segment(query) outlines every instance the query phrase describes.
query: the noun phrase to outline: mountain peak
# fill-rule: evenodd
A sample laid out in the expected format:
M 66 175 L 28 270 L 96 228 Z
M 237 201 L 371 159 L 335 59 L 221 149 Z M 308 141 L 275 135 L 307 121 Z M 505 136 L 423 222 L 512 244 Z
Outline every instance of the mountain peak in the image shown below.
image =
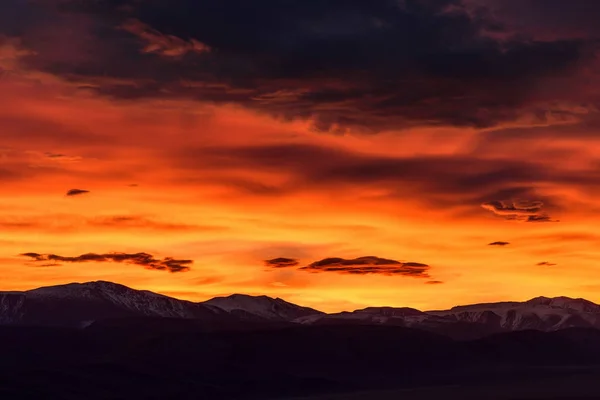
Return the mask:
M 98 281 L 74 282 L 58 285 L 47 286 L 43 286 L 34 290 L 44 289 L 49 288 L 59 289 L 68 288 L 123 288 L 134 290 L 124 285 L 107 281 L 99 280 Z
M 600 312 L 600 306 L 592 302 L 582 298 L 572 298 L 563 296 L 550 298 L 541 296 L 543 297 L 537 297 L 525 302 L 526 305 L 539 306 L 545 306 L 553 308 L 567 309 L 586 312 Z
M 585 301 L 589 302 L 588 300 L 581 298 L 576 298 L 565 296 L 548 297 L 544 296 L 540 296 L 533 298 L 526 302 L 534 302 L 555 301 Z
M 40 287 L 26 292 L 28 295 L 39 296 L 68 297 L 82 297 L 89 298 L 103 295 L 120 296 L 124 296 L 128 294 L 139 293 L 144 293 L 126 286 L 111 282 L 99 280 L 100 281 L 80 282 L 74 282 L 62 285 Z M 143 292 L 149 294 L 154 294 L 151 292 Z
M 212 307 L 215 307 L 228 312 L 246 312 L 262 318 L 273 320 L 291 320 L 308 315 L 319 314 L 322 312 L 306 307 L 302 307 L 279 298 L 273 298 L 265 295 L 255 296 L 240 294 L 235 294 L 225 297 L 216 297 L 203 303 Z
M 233 299 L 262 300 L 275 300 L 274 298 L 264 295 L 251 295 L 245 294 L 235 293 L 228 296 L 220 297 L 215 297 L 218 298 L 228 298 Z
M 423 312 L 413 308 L 403 307 L 369 307 L 349 312 L 326 314 L 311 308 L 299 306 L 282 299 L 261 295 L 257 296 L 237 293 L 224 297 L 216 297 L 205 302 L 199 303 L 181 300 L 144 290 L 136 290 L 120 284 L 102 280 L 43 287 L 27 291 L 0 293 L 0 324 L 34 324 L 64 326 L 87 326 L 90 322 L 105 319 L 139 317 L 156 317 L 196 319 L 211 323 L 217 320 L 227 324 L 233 321 L 242 322 L 294 322 L 304 324 L 349 323 L 398 325 L 451 334 L 460 337 L 470 330 L 472 335 L 513 330 L 533 329 L 549 331 L 572 327 L 600 327 L 600 306 L 582 298 L 558 297 L 536 297 L 524 302 L 505 302 L 459 306 L 448 310 Z

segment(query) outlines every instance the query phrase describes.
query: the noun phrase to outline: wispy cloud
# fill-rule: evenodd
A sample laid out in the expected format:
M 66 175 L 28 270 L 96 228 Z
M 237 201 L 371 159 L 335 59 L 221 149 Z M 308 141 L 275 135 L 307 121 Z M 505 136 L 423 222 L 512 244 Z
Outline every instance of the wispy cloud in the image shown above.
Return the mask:
M 137 36 L 145 42 L 145 46 L 142 50 L 143 53 L 153 53 L 169 57 L 178 57 L 183 56 L 188 53 L 201 53 L 210 52 L 211 49 L 206 45 L 195 39 L 184 40 L 178 37 L 172 35 L 164 34 L 156 30 L 136 19 L 131 19 L 122 24 L 123 29 Z
M 176 259 L 169 257 L 161 259 L 154 258 L 151 254 L 145 253 L 108 253 L 104 254 L 88 253 L 77 256 L 64 256 L 53 254 L 43 254 L 31 252 L 21 254 L 21 256 L 30 258 L 35 263 L 40 263 L 41 266 L 58 266 L 62 263 L 110 262 L 132 264 L 142 266 L 147 269 L 166 271 L 173 273 L 182 272 L 186 272 L 190 270 L 190 266 L 194 260 Z
M 542 261 L 544 262 L 540 262 L 535 265 L 539 266 L 556 266 L 557 264 L 546 261 Z
M 106 216 L 90 218 L 86 219 L 86 225 L 92 227 L 105 228 L 126 229 L 130 228 L 154 230 L 173 231 L 181 231 L 218 232 L 228 230 L 226 226 L 212 225 L 195 225 L 183 223 L 163 221 L 140 215 L 115 215 L 111 216 Z
M 510 245 L 510 242 L 500 241 L 495 241 L 497 242 L 492 242 L 487 245 L 490 246 L 499 246 L 501 247 Z
M 543 201 L 515 200 L 508 201 L 504 200 L 496 200 L 494 201 L 486 202 L 481 205 L 481 207 L 491 212 L 497 216 L 509 220 L 523 222 L 559 222 L 554 220 L 543 211 L 544 205 Z
M 70 156 L 65 154 L 59 153 L 46 152 L 44 155 L 47 159 L 57 162 L 62 163 L 71 163 L 78 162 L 82 160 L 82 157 L 78 156 Z

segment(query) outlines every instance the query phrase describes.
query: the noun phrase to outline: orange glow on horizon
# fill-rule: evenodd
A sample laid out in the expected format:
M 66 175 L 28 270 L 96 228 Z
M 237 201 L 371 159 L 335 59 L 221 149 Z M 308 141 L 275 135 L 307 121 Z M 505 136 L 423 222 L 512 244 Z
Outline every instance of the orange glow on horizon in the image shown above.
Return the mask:
M 50 75 L 23 70 L 18 79 L 0 80 L 0 178 L 0 271 L 3 290 L 21 290 L 76 281 L 107 280 L 196 301 L 233 293 L 265 294 L 326 311 L 339 311 L 374 305 L 407 306 L 423 309 L 441 309 L 459 304 L 560 295 L 583 297 L 600 303 L 599 250 L 597 188 L 593 183 L 600 145 L 598 138 L 548 140 L 509 134 L 514 126 L 489 132 L 472 128 L 420 127 L 371 135 L 352 133 L 336 135 L 312 131 L 310 121 L 287 121 L 237 107 L 209 105 L 190 100 L 114 100 Z M 470 184 L 473 193 L 460 192 L 444 174 L 453 172 L 467 181 L 473 168 L 487 168 L 493 176 L 495 162 L 507 163 L 509 171 L 519 171 L 521 161 L 531 162 L 544 171 L 570 171 L 582 177 L 577 181 L 557 173 L 557 178 L 535 181 L 536 193 L 557 200 L 545 206 L 560 223 L 526 223 L 507 220 L 480 207 L 484 201 L 503 200 L 481 196 L 494 191 L 485 182 Z M 328 257 L 354 258 L 369 255 L 430 265 L 429 277 L 358 275 L 327 272 L 311 273 L 295 268 L 268 269 L 262 261 L 282 256 L 300 260 L 300 267 Z M 146 252 L 156 257 L 195 260 L 190 272 L 170 273 L 119 263 L 65 263 L 59 266 L 39 266 L 18 255 L 27 252 L 73 256 L 87 253 Z M 260 151 L 280 151 L 277 146 L 297 146 L 316 153 L 299 161 Z M 574 122 L 528 128 L 545 132 L 593 129 Z M 91 192 L 68 198 L 65 193 L 74 187 Z M 512 183 L 516 186 L 528 186 L 527 175 Z M 505 247 L 488 246 L 493 241 L 511 242 Z M 364 177 L 377 168 L 379 179 Z M 329 158 L 339 160 L 340 166 L 325 164 Z M 328 170 L 314 168 L 321 160 Z M 444 282 L 436 285 L 424 284 L 431 280 Z M 493 135 L 495 143 L 484 141 Z

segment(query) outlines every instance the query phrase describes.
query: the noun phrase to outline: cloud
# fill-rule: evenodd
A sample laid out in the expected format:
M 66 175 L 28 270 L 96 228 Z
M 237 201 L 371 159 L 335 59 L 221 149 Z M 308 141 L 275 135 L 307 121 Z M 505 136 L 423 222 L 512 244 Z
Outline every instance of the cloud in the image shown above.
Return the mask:
M 22 41 L 20 38 L 12 38 L 4 36 L 0 34 L 0 80 L 5 79 L 18 72 L 20 59 L 25 56 L 32 55 L 31 52 L 23 48 Z
M 212 224 L 200 225 L 188 224 L 183 222 L 166 220 L 152 215 L 116 215 L 90 216 L 59 213 L 55 214 L 47 213 L 45 214 L 19 215 L 0 217 L 0 231 L 25 231 L 46 232 L 56 234 L 83 232 L 103 232 L 134 231 L 139 232 L 150 231 L 170 233 L 192 233 L 198 235 L 212 235 L 230 231 L 231 227 L 223 225 Z
M 534 215 L 532 216 L 528 216 L 526 220 L 526 222 L 561 222 L 558 220 L 552 219 L 550 216 L 546 215 Z
M 428 271 L 430 267 L 429 265 L 415 262 L 404 262 L 372 256 L 366 256 L 353 259 L 335 258 L 327 258 L 298 269 L 310 272 L 332 272 L 357 275 L 377 274 L 389 276 L 397 275 L 424 278 L 429 277 Z
M 45 152 L 47 153 L 44 153 L 45 158 L 52 161 L 60 163 L 71 163 L 78 162 L 82 160 L 82 157 L 78 156 L 71 156 L 59 153 Z
M 66 196 L 76 196 L 85 194 L 90 193 L 88 190 L 80 189 L 70 189 L 66 194 Z
M 20 216 L 22 215 L 0 217 L 0 230 L 14 231 L 18 230 L 59 233 L 75 232 L 102 231 L 106 232 L 127 230 L 169 232 L 192 232 L 198 234 L 204 233 L 208 234 L 228 231 L 232 228 L 222 225 L 196 225 L 173 221 L 158 219 L 151 215 L 121 215 L 87 216 L 71 214 L 48 214 Z
M 557 264 L 545 261 L 544 262 L 540 262 L 535 265 L 539 266 L 556 266 Z
M 563 199 L 541 192 L 545 187 L 560 187 L 591 193 L 597 189 L 600 178 L 600 170 L 596 168 L 582 169 L 565 169 L 556 164 L 550 164 L 528 159 L 486 159 L 473 154 L 454 154 L 399 156 L 377 153 L 371 153 L 306 143 L 233 146 L 209 146 L 179 150 L 171 154 L 184 176 L 192 170 L 200 181 L 223 185 L 242 194 L 274 198 L 295 194 L 302 191 L 334 193 L 353 192 L 365 193 L 373 189 L 382 193 L 382 197 L 417 201 L 430 209 L 442 211 L 468 207 L 470 216 L 481 215 L 481 207 L 504 219 L 525 222 L 546 222 L 557 221 L 547 214 L 566 211 Z M 275 175 L 283 178 L 274 183 L 257 181 L 255 186 L 269 186 L 270 190 L 248 191 L 248 185 L 236 178 L 248 179 L 247 169 L 256 170 L 256 176 Z M 210 169 L 211 173 L 204 178 L 201 171 Z M 219 165 L 220 170 L 215 173 L 213 165 Z M 491 201 L 488 199 L 517 199 Z M 519 199 L 534 199 L 527 202 Z
M 26 37 L 27 49 L 32 52 L 21 60 L 26 67 L 52 73 L 81 84 L 108 77 L 95 88 L 101 94 L 119 98 L 164 97 L 183 97 L 220 104 L 236 104 L 286 119 L 300 118 L 313 120 L 315 130 L 341 132 L 348 128 L 370 132 L 408 127 L 416 124 L 491 127 L 529 115 L 544 121 L 549 100 L 568 101 L 583 95 L 562 89 L 569 86 L 551 84 L 558 80 L 576 80 L 588 57 L 589 42 L 584 38 L 558 38 L 538 41 L 512 31 L 483 9 L 474 12 L 460 0 L 406 1 L 308 0 L 293 3 L 268 0 L 252 1 L 252 18 L 248 18 L 248 3 L 244 0 L 200 0 L 91 2 L 82 0 L 47 0 L 44 9 L 26 7 L 16 0 L 8 0 L 10 12 L 0 20 L 0 34 Z
M 541 211 L 543 207 L 543 202 L 539 201 L 516 201 L 512 202 L 496 201 L 486 203 L 482 204 L 483 208 L 493 212 L 498 215 L 506 215 L 510 216 L 515 215 L 535 215 Z
M 188 53 L 193 52 L 201 53 L 210 51 L 209 47 L 194 39 L 184 40 L 172 35 L 164 35 L 145 24 L 135 19 L 132 19 L 125 22 L 122 26 L 123 29 L 137 36 L 145 42 L 145 46 L 141 51 L 147 53 L 154 53 L 169 57 L 181 57 Z
M 171 258 L 157 259 L 147 253 L 108 253 L 104 254 L 88 253 L 73 257 L 63 256 L 52 254 L 43 254 L 30 252 L 21 254 L 21 256 L 32 258 L 34 263 L 43 262 L 42 266 L 57 266 L 61 263 L 109 262 L 124 263 L 142 266 L 147 269 L 165 271 L 173 273 L 182 272 L 186 272 L 190 270 L 190 265 L 193 264 L 193 260 L 184 260 Z
M 431 285 L 435 285 L 444 284 L 444 282 L 443 281 L 435 280 L 431 280 L 433 281 L 429 281 L 425 282 L 426 284 Z
M 164 231 L 193 231 L 216 232 L 228 230 L 226 226 L 208 225 L 194 225 L 182 223 L 169 222 L 157 220 L 145 216 L 137 215 L 115 215 L 108 216 L 89 218 L 85 221 L 86 225 L 96 228 L 108 228 L 123 229 L 127 228 L 146 229 Z
M 277 268 L 281 268 L 294 267 L 299 265 L 299 261 L 295 259 L 287 258 L 279 257 L 281 258 L 276 258 L 264 261 L 265 265 L 270 267 Z
M 26 253 L 20 254 L 21 256 L 33 258 L 37 261 L 41 261 L 44 260 L 44 256 L 42 254 L 31 252 Z
M 600 38 L 600 28 L 595 17 L 600 13 L 600 4 L 594 1 L 584 0 L 572 0 L 567 3 L 562 0 L 522 0 L 515 2 L 500 0 L 470 0 L 483 3 L 492 8 L 495 15 L 510 24 L 516 29 L 524 31 L 541 40 L 552 40 L 558 37 L 565 38 Z
M 481 207 L 504 219 L 509 220 L 523 222 L 559 222 L 558 220 L 554 220 L 549 216 L 541 211 L 545 204 L 541 201 L 525 201 L 519 200 L 517 201 L 494 201 L 483 203 Z
M 498 241 L 487 244 L 490 246 L 505 246 L 510 245 L 510 242 L 501 241 Z

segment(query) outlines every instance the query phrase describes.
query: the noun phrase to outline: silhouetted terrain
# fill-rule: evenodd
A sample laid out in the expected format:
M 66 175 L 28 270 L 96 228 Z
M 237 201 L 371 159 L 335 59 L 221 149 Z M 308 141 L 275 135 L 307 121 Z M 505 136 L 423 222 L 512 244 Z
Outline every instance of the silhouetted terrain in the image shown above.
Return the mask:
M 205 332 L 198 326 L 181 324 L 176 320 L 164 319 L 123 323 L 94 324 L 84 329 L 25 327 L 4 327 L 0 329 L 0 395 L 4 398 L 104 399 L 109 398 L 138 399 L 162 398 L 185 399 L 259 399 L 318 394 L 457 384 L 500 385 L 582 373 L 600 365 L 600 331 L 573 329 L 550 333 L 531 331 L 502 334 L 475 341 L 458 341 L 422 331 L 398 327 L 374 326 L 304 326 L 236 331 Z
M 295 397 L 294 400 L 427 400 L 450 399 L 473 400 L 583 400 L 600 399 L 600 388 L 598 384 L 600 380 L 600 370 L 580 370 L 576 371 L 565 369 L 561 370 L 547 370 L 545 377 L 530 377 L 526 379 L 513 379 L 500 382 L 491 382 L 448 385 L 433 387 L 413 388 L 385 391 L 374 391 L 349 394 L 323 395 L 304 397 Z
M 244 329 L 261 324 L 265 327 L 288 325 L 374 325 L 408 327 L 444 335 L 452 338 L 468 340 L 480 338 L 497 333 L 526 330 L 554 331 L 575 327 L 600 329 L 600 306 L 584 299 L 538 297 L 525 302 L 507 302 L 461 306 L 443 311 L 422 311 L 410 308 L 372 307 L 354 311 L 329 314 L 310 308 L 290 303 L 278 298 L 237 294 L 197 303 L 178 299 L 143 290 L 135 290 L 115 283 L 100 281 L 45 287 L 24 292 L 0 292 L 0 325 L 25 326 L 84 327 L 94 322 L 119 319 L 121 324 L 142 318 L 163 318 L 180 319 L 180 324 L 202 326 L 204 330 L 225 329 Z
M 534 299 L 533 303 L 502 303 L 464 307 L 455 310 L 426 313 L 406 308 L 371 308 L 350 313 L 326 314 L 277 299 L 237 295 L 202 303 L 187 302 L 106 282 L 94 282 L 45 288 L 23 293 L 3 293 L 0 299 L 0 399 L 282 399 L 300 396 L 334 396 L 320 399 L 429 399 L 447 393 L 450 398 L 545 398 L 562 393 L 580 396 L 593 393 L 600 365 L 600 330 L 584 327 L 560 329 L 560 321 L 593 321 L 597 311 L 593 303 L 569 299 Z M 537 330 L 520 330 L 515 327 L 528 321 L 542 321 Z M 503 332 L 510 329 L 504 323 L 511 323 L 515 331 Z M 407 326 L 412 321 L 421 321 L 412 328 Z

